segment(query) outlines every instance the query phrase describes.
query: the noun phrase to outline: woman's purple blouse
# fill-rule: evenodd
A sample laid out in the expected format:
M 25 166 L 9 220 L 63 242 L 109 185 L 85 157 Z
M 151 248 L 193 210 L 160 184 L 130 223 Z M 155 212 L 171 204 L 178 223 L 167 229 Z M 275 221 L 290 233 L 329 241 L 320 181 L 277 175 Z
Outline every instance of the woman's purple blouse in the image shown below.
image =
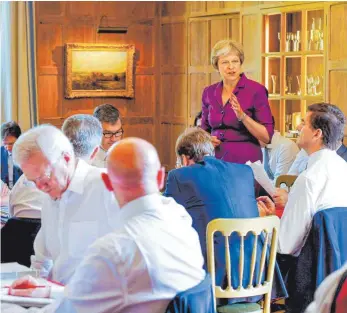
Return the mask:
M 202 97 L 202 116 L 201 127 L 223 142 L 249 142 L 251 146 L 258 145 L 260 151 L 260 146 L 257 139 L 249 132 L 242 122 L 238 120 L 229 102 L 223 107 L 222 97 L 223 81 L 209 86 L 204 89 Z M 267 96 L 268 94 L 266 88 L 262 85 L 254 81 L 249 79 L 242 73 L 241 77 L 233 92 L 236 96 L 240 104 L 243 111 L 257 122 L 265 126 L 271 141 L 274 131 L 274 126 L 271 112 Z M 247 145 L 242 144 L 242 149 L 247 149 Z M 230 155 L 238 152 L 236 151 L 229 151 Z M 248 160 L 255 159 L 251 155 Z M 254 150 L 250 147 L 250 152 Z M 247 153 L 244 150 L 242 154 Z

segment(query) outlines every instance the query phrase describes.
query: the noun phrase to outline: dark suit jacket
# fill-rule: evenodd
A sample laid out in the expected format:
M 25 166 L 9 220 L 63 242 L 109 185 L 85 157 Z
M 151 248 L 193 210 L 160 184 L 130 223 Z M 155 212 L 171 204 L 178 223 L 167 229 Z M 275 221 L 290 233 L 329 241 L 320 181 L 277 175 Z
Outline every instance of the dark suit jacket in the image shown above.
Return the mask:
M 250 218 L 259 217 L 259 214 L 255 197 L 254 178 L 252 169 L 246 165 L 226 162 L 212 157 L 205 157 L 203 162 L 197 163 L 193 165 L 170 171 L 168 176 L 166 188 L 164 195 L 169 197 L 173 197 L 178 203 L 184 206 L 192 217 L 193 221 L 193 227 L 197 230 L 199 237 L 202 250 L 205 260 L 205 270 L 206 268 L 206 225 L 212 220 L 218 218 Z M 216 285 L 225 285 L 225 258 L 224 237 L 219 234 L 215 238 Z M 232 265 L 232 283 L 235 289 L 239 283 L 238 263 L 239 261 L 240 239 L 236 234 L 232 234 L 229 239 L 231 261 Z M 253 235 L 247 235 L 245 242 L 245 270 L 243 282 L 245 288 L 249 282 L 249 273 L 251 256 L 254 238 Z M 261 245 L 258 240 L 259 248 L 257 253 L 258 257 L 261 253 Z M 286 295 L 286 292 L 279 291 L 279 295 Z
M 347 208 L 332 208 L 319 211 L 314 215 L 310 232 L 300 255 L 292 260 L 292 264 L 289 270 L 287 286 L 289 297 L 286 301 L 288 313 L 299 313 L 304 312 L 307 307 L 313 300 L 315 291 L 328 275 L 342 267 L 347 260 L 347 237 L 345 229 L 347 222 Z
M 1 146 L 1 180 L 8 185 L 9 185 L 9 181 L 8 164 L 8 153 L 4 146 Z M 13 168 L 13 184 L 17 183 L 16 182 L 23 173 L 22 172 L 18 167 L 14 165 Z
M 347 162 L 347 148 L 343 143 L 340 148 L 337 150 L 337 154 L 340 156 Z
M 171 300 L 165 312 L 166 313 L 215 313 L 214 304 L 213 298 L 214 298 L 212 287 L 211 277 L 207 273 L 205 279 L 195 286 L 185 291 L 178 293 L 173 300 Z

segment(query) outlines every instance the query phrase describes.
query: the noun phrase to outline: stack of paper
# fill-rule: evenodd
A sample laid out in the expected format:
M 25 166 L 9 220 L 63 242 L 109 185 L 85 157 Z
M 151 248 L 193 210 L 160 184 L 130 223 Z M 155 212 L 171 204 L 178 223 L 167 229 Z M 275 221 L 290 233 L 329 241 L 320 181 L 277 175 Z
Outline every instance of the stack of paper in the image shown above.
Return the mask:
M 254 175 L 254 176 L 257 181 L 266 191 L 270 196 L 273 196 L 276 190 L 276 189 L 273 185 L 272 181 L 269 178 L 261 162 L 257 161 L 253 163 L 250 161 L 246 162 L 247 166 L 248 165 L 252 168 Z
M 53 302 L 53 299 L 43 298 L 36 298 L 22 297 L 12 296 L 8 295 L 8 288 L 3 288 L 12 285 L 13 281 L 20 277 L 27 276 L 25 275 L 30 275 L 34 277 L 38 277 L 38 273 L 25 266 L 21 265 L 17 263 L 1 263 L 1 292 L 0 301 L 6 303 L 10 303 L 17 304 L 24 307 L 42 307 L 47 305 Z M 56 285 L 43 279 L 41 279 L 43 283 L 48 284 L 53 286 Z

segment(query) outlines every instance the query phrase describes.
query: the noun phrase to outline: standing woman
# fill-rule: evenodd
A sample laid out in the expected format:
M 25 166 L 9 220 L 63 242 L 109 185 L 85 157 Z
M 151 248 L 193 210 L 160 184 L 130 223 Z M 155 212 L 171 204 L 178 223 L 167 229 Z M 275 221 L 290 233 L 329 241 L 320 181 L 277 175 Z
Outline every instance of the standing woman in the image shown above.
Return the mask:
M 222 159 L 229 162 L 244 163 L 249 160 L 253 162 L 258 160 L 262 160 L 262 154 L 259 140 L 265 143 L 270 143 L 274 130 L 271 111 L 267 97 L 268 93 L 264 86 L 252 80 L 248 79 L 242 71 L 241 67 L 244 61 L 244 54 L 242 46 L 238 43 L 231 40 L 223 40 L 216 43 L 212 50 L 211 57 L 211 61 L 214 68 L 218 70 L 222 78 L 221 82 L 209 86 L 204 89 L 202 97 L 202 118 L 201 127 L 212 135 L 213 143 L 215 147 L 215 154 L 218 159 Z

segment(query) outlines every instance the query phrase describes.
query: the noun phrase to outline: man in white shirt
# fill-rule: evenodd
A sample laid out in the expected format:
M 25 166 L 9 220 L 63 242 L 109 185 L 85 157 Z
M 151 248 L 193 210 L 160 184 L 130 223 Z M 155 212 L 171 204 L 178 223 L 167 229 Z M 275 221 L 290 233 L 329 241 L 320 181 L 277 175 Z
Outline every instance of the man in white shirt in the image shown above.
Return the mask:
M 347 164 L 341 157 L 337 155 L 335 150 L 340 143 L 341 135 L 344 129 L 345 118 L 341 110 L 337 107 L 333 105 L 324 103 L 310 105 L 305 120 L 305 124 L 298 139 L 299 145 L 309 154 L 309 159 L 307 169 L 297 178 L 288 195 L 288 200 L 281 221 L 281 226 L 279 236 L 279 253 L 298 256 L 304 244 L 309 231 L 313 216 L 317 211 L 334 207 L 347 207 L 347 197 L 345 179 L 347 176 Z M 259 204 L 268 214 L 272 214 L 275 209 L 274 203 L 267 197 L 259 197 Z
M 104 168 L 106 167 L 106 156 L 107 152 L 112 145 L 116 142 L 122 139 L 124 132 L 121 121 L 120 116 L 119 110 L 110 104 L 102 104 L 95 108 L 93 115 L 95 117 L 101 122 L 103 131 L 102 138 L 99 151 L 97 153 L 95 158 L 92 163 L 93 166 Z
M 156 150 L 150 143 L 138 138 L 128 138 L 113 146 L 107 158 L 108 176 L 104 177 L 106 186 L 113 191 L 121 207 L 119 223 L 113 232 L 100 239 L 90 247 L 86 256 L 69 283 L 65 288 L 64 296 L 55 303 L 43 309 L 43 312 L 117 313 L 121 312 L 132 313 L 138 312 L 149 313 L 163 313 L 176 294 L 194 286 L 204 279 L 203 260 L 197 233 L 192 227 L 192 220 L 184 208 L 172 199 L 161 196 L 158 191 L 163 187 L 165 172 L 161 166 Z M 34 288 L 39 283 L 31 278 L 23 278 L 11 286 L 15 288 L 24 283 L 30 283 L 34 289 L 27 290 L 11 289 L 10 293 L 33 296 L 45 296 L 51 296 L 50 288 Z
M 297 144 L 291 140 L 282 136 L 278 131 L 275 131 L 270 144 L 267 145 L 262 148 L 264 164 L 264 167 L 269 177 L 273 182 L 275 184 L 277 177 L 287 173 L 299 151 Z
M 42 125 L 26 132 L 16 142 L 13 149 L 14 161 L 20 166 L 28 180 L 34 182 L 37 188 L 50 196 L 42 206 L 42 226 L 35 239 L 34 246 L 35 254 L 31 259 L 31 267 L 38 270 L 43 277 L 48 277 L 61 283 L 66 284 L 69 280 L 82 259 L 86 250 L 90 244 L 113 229 L 112 222 L 115 218 L 117 204 L 112 193 L 105 190 L 101 177 L 102 170 L 88 164 L 81 159 L 76 159 L 72 146 L 67 137 L 58 129 L 49 125 Z

